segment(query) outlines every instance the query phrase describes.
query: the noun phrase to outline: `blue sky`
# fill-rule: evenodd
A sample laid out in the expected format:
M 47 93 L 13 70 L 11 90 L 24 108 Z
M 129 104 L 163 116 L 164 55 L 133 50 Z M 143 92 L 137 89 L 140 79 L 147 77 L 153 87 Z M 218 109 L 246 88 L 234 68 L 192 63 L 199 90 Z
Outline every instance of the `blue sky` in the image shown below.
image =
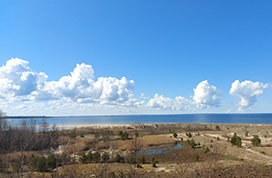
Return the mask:
M 272 70 L 272 44 L 271 1 L 184 1 L 73 1 L 35 1 L 27 0 L 25 1 L 6 1 L 0 2 L 0 95 L 1 102 L 0 107 L 7 115 L 88 115 L 111 114 L 162 114 L 243 112 L 248 113 L 271 113 L 272 95 L 271 82 Z

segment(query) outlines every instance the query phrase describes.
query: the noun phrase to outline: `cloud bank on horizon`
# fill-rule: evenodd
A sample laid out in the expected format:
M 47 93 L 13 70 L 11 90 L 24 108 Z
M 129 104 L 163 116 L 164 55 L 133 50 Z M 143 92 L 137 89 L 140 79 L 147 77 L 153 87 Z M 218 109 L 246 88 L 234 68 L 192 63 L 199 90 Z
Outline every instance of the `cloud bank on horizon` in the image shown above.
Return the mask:
M 11 58 L 4 66 L 0 67 L 0 100 L 7 105 L 16 102 L 23 103 L 16 108 L 19 109 L 36 109 L 30 105 L 34 103 L 41 108 L 46 107 L 46 109 L 66 109 L 70 107 L 76 107 L 80 110 L 84 111 L 91 107 L 115 108 L 119 111 L 125 109 L 127 112 L 143 108 L 154 108 L 158 110 L 184 110 L 195 111 L 196 109 L 213 108 L 221 107 L 222 93 L 216 86 L 212 85 L 206 80 L 199 83 L 194 90 L 193 102 L 179 95 L 173 99 L 156 93 L 153 98 L 144 97 L 143 92 L 139 99 L 135 98 L 133 93 L 135 81 L 124 78 L 119 79 L 112 77 L 99 77 L 95 82 L 94 77 L 94 71 L 91 65 L 83 64 L 77 64 L 69 76 L 63 76 L 57 81 L 47 81 L 48 76 L 42 72 L 34 72 L 28 65 L 28 61 L 17 58 Z M 269 85 L 258 82 L 247 81 L 241 82 L 237 80 L 232 83 L 229 94 L 237 97 L 241 99 L 239 103 L 239 110 L 249 107 L 254 105 L 257 100 L 257 96 L 263 93 L 263 92 Z M 46 104 L 41 102 L 47 102 Z

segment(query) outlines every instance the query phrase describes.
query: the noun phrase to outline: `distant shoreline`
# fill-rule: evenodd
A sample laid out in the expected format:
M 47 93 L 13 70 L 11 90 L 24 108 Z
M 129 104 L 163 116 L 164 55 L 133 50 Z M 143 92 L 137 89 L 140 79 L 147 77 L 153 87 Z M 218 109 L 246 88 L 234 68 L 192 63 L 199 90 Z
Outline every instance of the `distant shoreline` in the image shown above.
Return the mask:
M 162 123 L 210 123 L 241 124 L 272 124 L 272 114 L 184 114 L 180 115 L 124 115 L 116 116 L 118 115 L 106 116 L 66 116 L 62 117 L 58 116 L 6 116 L 5 119 L 12 125 L 20 124 L 20 122 L 25 120 L 30 122 L 32 119 L 37 120 L 38 123 L 44 120 L 50 125 L 62 126 L 67 125 L 71 126 L 88 125 L 104 125 L 137 124 Z
M 23 119 L 38 118 L 55 118 L 51 116 L 7 116 L 2 118 L 9 119 Z
M 199 113 L 175 114 L 140 114 L 122 115 L 115 114 L 111 115 L 112 114 L 106 115 L 82 115 L 64 116 L 6 116 L 3 118 L 9 119 L 13 119 L 30 118 L 52 118 L 69 117 L 110 117 L 135 116 L 178 116 L 195 115 L 271 115 L 272 113 L 272 112 L 270 113 Z

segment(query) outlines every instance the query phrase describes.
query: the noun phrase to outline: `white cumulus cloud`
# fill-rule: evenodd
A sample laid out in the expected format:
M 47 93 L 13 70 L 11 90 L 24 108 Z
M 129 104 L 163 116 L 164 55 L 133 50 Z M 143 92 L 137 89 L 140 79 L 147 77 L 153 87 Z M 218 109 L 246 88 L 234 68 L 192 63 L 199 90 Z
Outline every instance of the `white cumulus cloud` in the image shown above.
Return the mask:
M 107 77 L 101 77 L 96 81 L 93 80 L 94 76 L 93 74 L 94 72 L 91 65 L 87 65 L 83 63 L 80 65 L 78 64 L 70 76 L 64 76 L 58 81 L 47 82 L 44 90 L 50 93 L 55 97 L 60 98 L 66 98 L 70 100 L 75 102 L 88 103 L 93 103 L 97 102 L 104 103 L 120 103 L 128 101 L 128 99 L 132 97 L 132 91 L 134 88 L 134 80 L 128 80 L 124 77 L 120 80 L 116 78 L 111 77 L 105 78 Z
M 163 95 L 159 96 L 158 94 L 155 94 L 154 98 L 151 98 L 147 104 L 146 106 L 147 106 L 164 110 L 169 109 L 175 110 L 179 110 L 189 108 L 189 101 L 183 97 L 179 96 L 174 99 L 169 98 L 167 97 L 163 97 Z
M 239 103 L 239 109 L 246 108 L 250 106 L 253 106 L 257 100 L 257 96 L 263 93 L 264 89 L 268 88 L 268 84 L 264 84 L 259 82 L 254 82 L 246 80 L 246 81 L 240 83 L 239 80 L 237 80 L 232 83 L 231 88 L 229 92 L 229 94 L 237 97 L 241 99 L 241 100 Z
M 41 72 L 38 73 L 33 71 L 27 66 L 28 62 L 24 60 L 16 58 L 13 58 L 7 61 L 5 66 L 0 67 L 0 92 L 1 98 L 7 98 L 24 96 L 29 95 L 34 91 L 38 90 L 38 89 L 43 87 L 44 83 L 48 76 Z
M 0 68 L 0 99 L 4 99 L 16 101 L 25 101 L 30 100 L 34 101 L 57 100 L 66 100 L 71 102 L 84 103 L 94 103 L 110 105 L 129 106 L 136 106 L 141 105 L 142 102 L 133 98 L 134 81 L 126 79 L 124 76 L 120 79 L 112 77 L 99 77 L 96 82 L 94 79 L 94 71 L 91 65 L 83 64 L 77 64 L 76 66 L 69 76 L 63 76 L 57 81 L 53 81 L 47 82 L 47 76 L 45 73 L 32 71 L 28 66 L 28 61 L 16 58 L 12 58 L 6 62 L 6 65 Z
M 216 107 L 220 107 L 221 105 L 221 98 L 222 92 L 214 86 L 209 84 L 207 80 L 200 82 L 194 90 L 194 94 L 193 99 L 197 105 L 197 108 L 203 108 L 210 107 L 208 108 Z

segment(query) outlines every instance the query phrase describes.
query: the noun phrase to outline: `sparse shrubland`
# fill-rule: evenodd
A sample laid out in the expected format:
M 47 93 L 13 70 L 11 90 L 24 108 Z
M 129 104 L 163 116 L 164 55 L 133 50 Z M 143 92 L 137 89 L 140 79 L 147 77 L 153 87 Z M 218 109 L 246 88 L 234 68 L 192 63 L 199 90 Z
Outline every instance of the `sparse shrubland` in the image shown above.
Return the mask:
M 234 175 L 228 170 L 233 170 L 229 163 L 239 161 L 239 164 L 250 164 L 250 155 L 243 156 L 247 152 L 243 152 L 243 148 L 232 147 L 227 140 L 228 137 L 232 145 L 241 146 L 242 142 L 238 135 L 244 135 L 246 131 L 240 131 L 232 125 L 227 126 L 233 131 L 239 131 L 230 138 L 231 134 L 225 125 L 217 124 L 153 124 L 142 124 L 126 126 L 100 128 L 100 127 L 79 128 L 60 130 L 55 127 L 52 128 L 44 121 L 37 132 L 38 125 L 27 122 L 23 122 L 19 127 L 11 127 L 3 118 L 0 122 L 0 141 L 8 145 L 0 144 L 0 177 L 107 177 L 205 177 L 216 177 L 224 175 Z M 259 155 L 267 157 L 271 156 L 270 147 L 254 147 L 257 151 Z M 261 142 L 258 136 L 254 136 L 251 140 L 253 146 L 260 146 Z M 163 149 L 161 152 L 148 155 L 143 151 Z M 182 148 L 174 148 L 178 143 L 182 143 Z M 182 142 L 185 137 L 188 138 L 186 142 Z M 271 174 L 263 173 L 269 178 Z M 230 150 L 235 150 L 234 155 Z M 57 152 L 59 146 L 62 148 Z M 238 148 L 241 153 L 237 153 Z M 225 160 L 228 164 L 224 165 Z M 236 154 L 240 154 L 239 158 Z M 247 171 L 244 175 L 248 175 Z

